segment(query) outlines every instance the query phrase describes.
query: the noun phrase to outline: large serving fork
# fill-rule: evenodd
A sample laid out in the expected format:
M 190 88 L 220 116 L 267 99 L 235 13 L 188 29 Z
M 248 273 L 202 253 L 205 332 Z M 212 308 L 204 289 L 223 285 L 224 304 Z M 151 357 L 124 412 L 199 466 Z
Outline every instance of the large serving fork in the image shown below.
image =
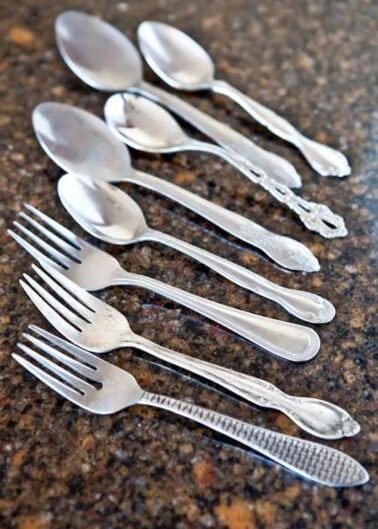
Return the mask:
M 172 351 L 133 333 L 125 316 L 104 302 L 90 294 L 50 266 L 42 263 L 46 272 L 33 264 L 34 270 L 50 289 L 52 294 L 28 275 L 24 274 L 25 280 L 20 282 L 27 294 L 48 321 L 62 334 L 71 341 L 87 350 L 98 353 L 103 353 L 121 347 L 136 347 L 160 359 L 199 375 L 248 400 L 263 406 L 277 409 L 283 412 L 302 428 L 323 438 L 334 438 L 353 435 L 359 432 L 359 426 L 344 410 L 327 402 L 309 398 L 292 397 L 283 393 L 276 387 L 262 380 Z
M 358 462 L 342 452 L 320 444 L 285 435 L 241 421 L 191 403 L 142 390 L 131 374 L 37 327 L 29 327 L 38 337 L 31 334 L 24 334 L 24 338 L 31 345 L 17 344 L 26 357 L 16 354 L 12 355 L 23 367 L 63 397 L 86 410 L 98 414 L 112 414 L 132 405 L 141 404 L 161 408 L 191 419 L 247 446 L 302 476 L 324 485 L 339 487 L 362 485 L 369 480 L 368 473 Z
M 98 290 L 114 285 L 131 285 L 144 287 L 189 307 L 213 319 L 215 318 L 203 310 L 212 308 L 215 316 L 220 312 L 224 313 L 224 306 L 214 303 L 148 277 L 130 273 L 125 271 L 114 257 L 78 237 L 72 232 L 39 210 L 29 205 L 25 205 L 26 209 L 37 217 L 38 221 L 25 212 L 20 213 L 21 217 L 28 226 L 50 240 L 55 245 L 48 244 L 26 227 L 17 222 L 14 223 L 27 239 L 42 250 L 43 254 L 26 242 L 25 238 L 18 237 L 11 231 L 11 235 L 28 251 L 38 260 L 43 259 L 53 265 L 59 264 L 58 269 L 65 270 L 67 275 L 74 281 L 87 290 Z M 309 292 L 286 288 L 270 281 L 263 277 L 248 270 L 248 288 L 259 295 L 276 302 L 292 314 L 305 321 L 312 323 L 327 323 L 335 317 L 335 308 L 329 301 L 322 297 Z M 101 275 L 97 272 L 101 268 Z M 254 284 L 250 280 L 254 277 Z

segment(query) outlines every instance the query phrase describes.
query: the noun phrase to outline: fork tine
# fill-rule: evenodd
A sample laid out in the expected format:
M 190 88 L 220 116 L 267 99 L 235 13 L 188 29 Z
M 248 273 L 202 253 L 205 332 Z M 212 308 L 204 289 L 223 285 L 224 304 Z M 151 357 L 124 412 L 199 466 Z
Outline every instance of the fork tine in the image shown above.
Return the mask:
M 13 224 L 25 235 L 34 242 L 42 249 L 54 259 L 58 264 L 62 264 L 66 267 L 69 267 L 71 259 L 70 259 L 65 255 L 44 241 L 39 237 L 27 228 L 18 222 L 14 220 Z
M 16 353 L 12 353 L 12 357 L 26 369 L 44 383 L 63 397 L 67 399 L 77 405 L 82 406 L 83 399 L 83 395 L 65 384 L 26 359 Z
M 43 268 L 56 282 L 62 286 L 95 313 L 97 309 L 99 304 L 104 303 L 94 296 L 90 294 L 84 289 L 60 273 L 55 270 L 44 263 L 40 263 Z M 32 268 L 38 273 L 39 268 L 33 264 Z
M 78 377 L 69 371 L 35 351 L 29 347 L 21 343 L 17 343 L 17 347 L 44 367 L 60 378 L 65 382 L 71 385 L 76 391 L 84 393 L 84 395 L 92 391 L 96 391 L 95 387 L 81 378 Z
M 33 227 L 41 233 L 47 238 L 54 243 L 56 247 L 65 252 L 69 256 L 76 261 L 80 261 L 79 251 L 75 245 L 74 247 L 71 243 L 67 243 L 63 238 L 56 235 L 50 230 L 46 228 L 39 222 L 38 222 L 24 212 L 22 211 L 18 214 L 22 219 Z
M 28 296 L 34 304 L 42 314 L 55 328 L 59 332 L 67 338 L 73 341 L 77 338 L 80 333 L 75 327 L 68 323 L 65 319 L 60 316 L 60 314 L 44 301 L 44 299 L 40 296 L 27 284 L 24 281 L 20 280 L 20 284 Z
M 63 270 L 62 266 L 49 258 L 38 250 L 28 242 L 12 230 L 8 228 L 7 232 L 22 248 L 39 262 L 43 262 L 54 268 L 58 270 L 60 269 Z
M 57 376 L 63 380 L 63 382 L 67 383 L 75 389 L 75 390 L 85 394 L 97 389 L 93 385 L 79 377 L 75 375 L 63 367 L 59 365 L 53 361 L 22 343 L 18 343 L 17 346 L 22 351 L 51 372 L 52 374 Z
M 87 308 L 83 302 L 82 302 L 80 294 L 74 297 L 65 289 L 60 285 L 64 283 L 59 276 L 63 277 L 61 273 L 57 273 L 57 282 L 53 279 L 39 267 L 32 265 L 32 267 L 37 274 L 46 282 L 46 284 L 72 308 L 85 319 L 89 322 L 91 322 L 93 318 L 94 310 Z M 85 291 L 79 287 L 77 287 L 81 290 Z
M 45 354 L 49 355 L 69 367 L 73 370 L 82 375 L 88 379 L 94 381 L 101 382 L 102 378 L 99 372 L 96 367 L 93 368 L 88 366 L 66 354 L 51 346 L 39 339 L 34 336 L 24 332 L 23 337 L 45 353 Z
M 32 331 L 39 336 L 43 338 L 52 344 L 57 346 L 73 355 L 78 358 L 84 362 L 88 365 L 95 369 L 108 366 L 107 362 L 102 360 L 95 355 L 86 351 L 80 347 L 76 346 L 70 342 L 67 341 L 35 325 L 29 325 L 28 329 Z
M 54 220 L 50 217 L 31 205 L 32 204 L 24 204 L 24 207 L 33 213 L 37 217 L 50 227 L 57 233 L 62 236 L 68 241 L 74 245 L 80 251 L 83 241 L 72 232 L 59 223 Z
M 76 327 L 81 331 L 83 326 L 86 322 L 72 311 L 69 309 L 55 297 L 52 295 L 42 286 L 27 274 L 23 274 L 24 278 L 32 289 L 51 306 L 64 318 L 70 323 Z

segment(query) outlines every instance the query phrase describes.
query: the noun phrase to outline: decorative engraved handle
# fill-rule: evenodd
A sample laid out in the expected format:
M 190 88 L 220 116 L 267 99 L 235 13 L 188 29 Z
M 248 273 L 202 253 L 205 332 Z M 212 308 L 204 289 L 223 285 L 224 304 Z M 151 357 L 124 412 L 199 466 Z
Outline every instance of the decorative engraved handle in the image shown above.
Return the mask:
M 284 184 L 290 187 L 301 187 L 301 180 L 293 165 L 281 157 L 271 152 L 265 150 L 255 144 L 250 140 L 227 125 L 213 118 L 209 115 L 201 111 L 180 98 L 156 86 L 142 81 L 138 86 L 127 88 L 128 92 L 141 94 L 161 104 L 188 122 L 194 127 L 198 129 L 228 150 L 237 153 L 251 163 L 251 169 L 256 166 L 260 168 L 276 181 Z
M 152 406 L 164 409 L 193 420 L 207 427 L 241 443 L 271 459 L 302 476 L 324 485 L 339 487 L 346 487 L 360 485 L 366 483 L 369 479 L 367 472 L 359 463 L 344 453 L 320 444 L 292 437 L 246 423 L 219 413 L 188 403 L 171 398 L 151 393 L 144 392 L 138 403 Z
M 266 350 L 282 358 L 293 361 L 300 362 L 312 359 L 318 353 L 320 346 L 320 340 L 318 334 L 312 329 L 305 326 L 269 318 L 240 310 L 205 299 L 172 287 L 164 289 L 150 278 L 142 276 L 131 278 L 126 276 L 126 283 L 142 286 L 169 297 L 220 324 Z M 120 271 L 118 275 L 119 279 L 113 281 L 119 285 L 122 280 L 122 276 Z
M 327 206 L 313 202 L 307 201 L 299 197 L 290 189 L 286 186 L 278 183 L 273 180 L 265 173 L 256 167 L 252 171 L 250 162 L 246 163 L 243 158 L 216 145 L 195 140 L 193 140 L 187 143 L 188 149 L 199 150 L 213 154 L 226 160 L 246 176 L 254 183 L 259 185 L 267 191 L 280 202 L 286 205 L 297 214 L 303 223 L 308 229 L 320 233 L 323 237 L 328 238 L 342 237 L 348 234 L 343 218 L 333 213 Z
M 234 236 L 260 249 L 274 261 L 285 268 L 307 272 L 319 271 L 320 267 L 317 259 L 307 247 L 294 239 L 276 234 L 241 215 L 202 198 L 190 192 L 163 179 L 135 170 L 128 172 L 125 181 L 132 182 L 152 190 L 177 202 L 205 218 Z
M 346 411 L 331 403 L 317 399 L 291 396 L 283 392 L 272 384 L 258 378 L 170 350 L 135 334 L 134 340 L 126 344 L 139 348 L 164 361 L 198 375 L 217 384 L 223 388 L 253 403 L 266 408 L 275 409 L 285 414 L 302 429 L 313 435 L 326 439 L 335 439 L 347 436 L 356 435 L 360 429 L 359 425 L 354 421 Z
M 327 299 L 309 292 L 291 289 L 280 286 L 253 272 L 221 258 L 214 256 L 216 263 L 211 267 L 224 275 L 223 261 L 227 262 L 225 271 L 231 271 L 233 275 L 227 277 L 260 296 L 267 298 L 279 304 L 289 312 L 302 320 L 312 323 L 327 323 L 335 317 L 335 308 Z M 131 284 L 149 289 L 170 299 L 186 306 L 219 322 L 219 315 L 225 315 L 225 306 L 223 305 L 195 295 L 149 277 L 137 274 L 131 274 L 123 270 L 117 272 L 114 280 L 115 284 Z M 227 307 L 230 313 L 235 310 L 235 316 L 239 310 Z M 201 257 L 201 263 L 205 261 Z
M 327 176 L 331 175 L 341 177 L 351 174 L 351 169 L 347 159 L 342 153 L 332 148 L 309 139 L 304 136 L 286 120 L 268 108 L 250 98 L 232 86 L 223 81 L 215 80 L 211 88 L 216 92 L 221 93 L 231 98 L 238 104 L 257 121 L 266 127 L 274 134 L 295 145 L 302 153 L 311 166 L 322 176 Z

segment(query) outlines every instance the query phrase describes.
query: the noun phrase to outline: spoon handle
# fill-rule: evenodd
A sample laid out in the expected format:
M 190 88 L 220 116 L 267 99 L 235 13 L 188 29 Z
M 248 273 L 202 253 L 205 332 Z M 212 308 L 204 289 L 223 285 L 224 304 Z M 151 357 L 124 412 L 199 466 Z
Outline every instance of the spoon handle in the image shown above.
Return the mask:
M 318 352 L 320 345 L 320 341 L 316 332 L 305 326 L 268 318 L 243 311 L 203 299 L 200 306 L 201 313 L 218 322 L 265 349 L 281 357 L 294 361 L 304 361 L 313 358 Z M 187 243 L 177 244 L 174 238 L 151 230 L 149 235 L 143 240 L 151 240 L 167 244 L 180 250 L 184 253 L 191 255 L 187 250 L 192 246 Z M 179 297 L 172 298 L 198 311 L 198 298 L 190 299 L 182 292 Z M 202 249 L 198 249 L 197 261 L 203 262 L 201 255 Z M 240 267 L 244 273 L 248 271 Z
M 327 323 L 335 317 L 335 308 L 329 301 L 317 295 L 307 292 L 286 288 L 271 282 L 263 277 L 238 265 L 194 246 L 196 253 L 195 258 L 231 280 L 261 296 L 272 300 L 300 319 L 312 323 Z M 224 323 L 233 330 L 238 316 L 242 317 L 238 324 L 239 329 L 243 321 L 250 321 L 251 314 L 234 308 L 228 307 L 210 300 L 195 295 L 149 277 L 137 274 L 131 274 L 122 269 L 122 273 L 117 273 L 115 280 L 117 284 L 132 284 L 146 288 L 202 314 L 219 323 Z M 227 323 L 230 315 L 232 319 L 230 327 Z M 184 252 L 189 255 L 188 251 Z
M 274 261 L 285 268 L 307 272 L 319 271 L 319 264 L 317 259 L 307 247 L 294 239 L 276 234 L 241 215 L 220 206 L 165 180 L 139 171 L 133 170 L 128 173 L 124 180 L 137 184 L 154 191 L 175 201 L 198 214 L 234 236 L 258 248 Z
M 355 460 L 342 452 L 321 444 L 282 434 L 271 430 L 256 426 L 199 406 L 194 404 L 158 394 L 144 392 L 137 404 L 142 404 L 160 408 L 190 419 L 241 443 L 246 446 L 260 453 L 301 476 L 307 478 L 324 485 L 336 487 L 347 487 L 361 485 L 367 482 L 369 478 L 367 471 Z
M 128 88 L 127 91 L 141 94 L 161 104 L 188 122 L 194 127 L 198 129 L 218 143 L 227 149 L 237 153 L 252 163 L 251 170 L 256 166 L 260 168 L 272 177 L 275 181 L 283 183 L 290 187 L 298 187 L 302 184 L 300 178 L 293 165 L 286 160 L 279 156 L 263 149 L 255 144 L 244 136 L 223 123 L 215 119 L 176 96 L 168 92 L 146 82 L 142 81 L 138 86 Z
M 318 233 L 326 238 L 345 237 L 348 233 L 344 221 L 342 217 L 334 213 L 326 205 L 308 201 L 298 196 L 290 189 L 287 186 L 280 184 L 273 180 L 265 173 L 256 167 L 251 171 L 251 163 L 246 163 L 243 158 L 216 145 L 209 143 L 195 140 L 190 138 L 185 144 L 187 149 L 201 151 L 213 154 L 222 158 L 231 164 L 253 182 L 259 185 L 280 202 L 296 213 L 307 228 Z
M 148 353 L 159 359 L 186 370 L 213 382 L 232 393 L 264 408 L 276 409 L 286 415 L 301 428 L 311 434 L 326 439 L 335 439 L 357 434 L 360 429 L 359 424 L 355 422 L 345 410 L 331 403 L 313 398 L 299 397 L 288 395 L 272 384 L 264 380 L 211 363 L 167 349 L 142 337 L 135 335 L 135 341 L 129 344 Z
M 322 176 L 335 176 L 342 177 L 350 174 L 351 169 L 347 159 L 342 153 L 332 148 L 309 139 L 304 136 L 285 119 L 266 107 L 250 98 L 226 82 L 219 80 L 215 80 L 211 87 L 213 91 L 220 93 L 229 97 L 238 104 L 257 121 L 269 129 L 272 133 L 293 144 L 298 148 L 311 166 L 316 171 Z

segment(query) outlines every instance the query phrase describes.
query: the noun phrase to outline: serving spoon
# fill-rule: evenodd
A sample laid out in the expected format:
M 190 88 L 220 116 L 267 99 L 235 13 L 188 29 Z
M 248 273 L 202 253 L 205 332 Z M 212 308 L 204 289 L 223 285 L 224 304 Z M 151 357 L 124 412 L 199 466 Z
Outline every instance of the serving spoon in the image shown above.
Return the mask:
M 131 244 L 148 240 L 158 242 L 178 250 L 204 264 L 216 272 L 242 287 L 274 301 L 299 318 L 312 323 L 325 323 L 331 321 L 335 315 L 335 310 L 332 304 L 324 298 L 308 292 L 289 289 L 273 283 L 249 270 L 223 258 L 164 233 L 152 229 L 147 226 L 143 213 L 136 202 L 123 191 L 105 182 L 94 182 L 86 176 L 70 173 L 61 177 L 58 183 L 58 194 L 64 206 L 74 219 L 87 231 L 92 235 L 106 242 L 113 244 Z
M 115 182 L 131 182 L 152 190 L 177 202 L 198 214 L 234 236 L 258 248 L 274 261 L 287 269 L 308 272 L 318 271 L 320 267 L 317 259 L 306 246 L 291 238 L 275 234 L 243 216 L 224 208 L 167 181 L 132 168 L 128 149 L 120 142 L 109 128 L 101 119 L 86 111 L 70 105 L 46 101 L 35 108 L 32 115 L 32 121 L 35 133 L 41 146 L 51 159 L 65 171 L 85 174 L 94 179 Z
M 222 158 L 232 165 L 253 182 L 259 185 L 273 196 L 280 202 L 286 205 L 297 214 L 305 226 L 310 229 L 318 232 L 325 237 L 345 236 L 347 233 L 343 219 L 329 210 L 326 206 L 307 201 L 294 194 L 292 190 L 274 181 L 259 170 L 252 172 L 241 156 L 226 150 L 219 146 L 210 143 L 199 141 L 186 135 L 172 115 L 162 107 L 149 99 L 131 94 L 119 93 L 111 96 L 107 101 L 104 108 L 105 118 L 108 124 L 120 139 L 136 149 L 157 153 L 170 153 L 188 150 L 195 150 L 210 153 Z
M 295 145 L 301 152 L 313 169 L 323 176 L 328 176 L 332 175 L 342 177 L 350 174 L 351 169 L 347 159 L 342 153 L 332 148 L 309 139 L 304 136 L 287 121 L 268 108 L 248 97 L 225 81 L 215 79 L 214 74 L 215 69 L 213 61 L 207 52 L 194 40 L 190 36 L 174 27 L 164 23 L 153 21 L 145 21 L 139 25 L 137 34 L 139 46 L 144 57 L 149 65 L 162 80 L 174 88 L 189 91 L 194 91 L 207 89 L 222 94 L 231 98 L 256 120 L 277 136 Z
M 93 16 L 77 11 L 65 11 L 57 17 L 55 27 L 57 44 L 63 59 L 71 70 L 84 82 L 95 89 L 114 92 L 127 90 L 143 94 L 161 103 L 226 148 L 239 153 L 252 163 L 251 170 L 256 166 L 262 169 L 274 179 L 291 187 L 300 187 L 301 180 L 293 165 L 284 159 L 259 147 L 247 138 L 172 94 L 144 81 L 142 77 L 142 63 L 140 54 L 134 45 L 126 36 L 113 26 Z

